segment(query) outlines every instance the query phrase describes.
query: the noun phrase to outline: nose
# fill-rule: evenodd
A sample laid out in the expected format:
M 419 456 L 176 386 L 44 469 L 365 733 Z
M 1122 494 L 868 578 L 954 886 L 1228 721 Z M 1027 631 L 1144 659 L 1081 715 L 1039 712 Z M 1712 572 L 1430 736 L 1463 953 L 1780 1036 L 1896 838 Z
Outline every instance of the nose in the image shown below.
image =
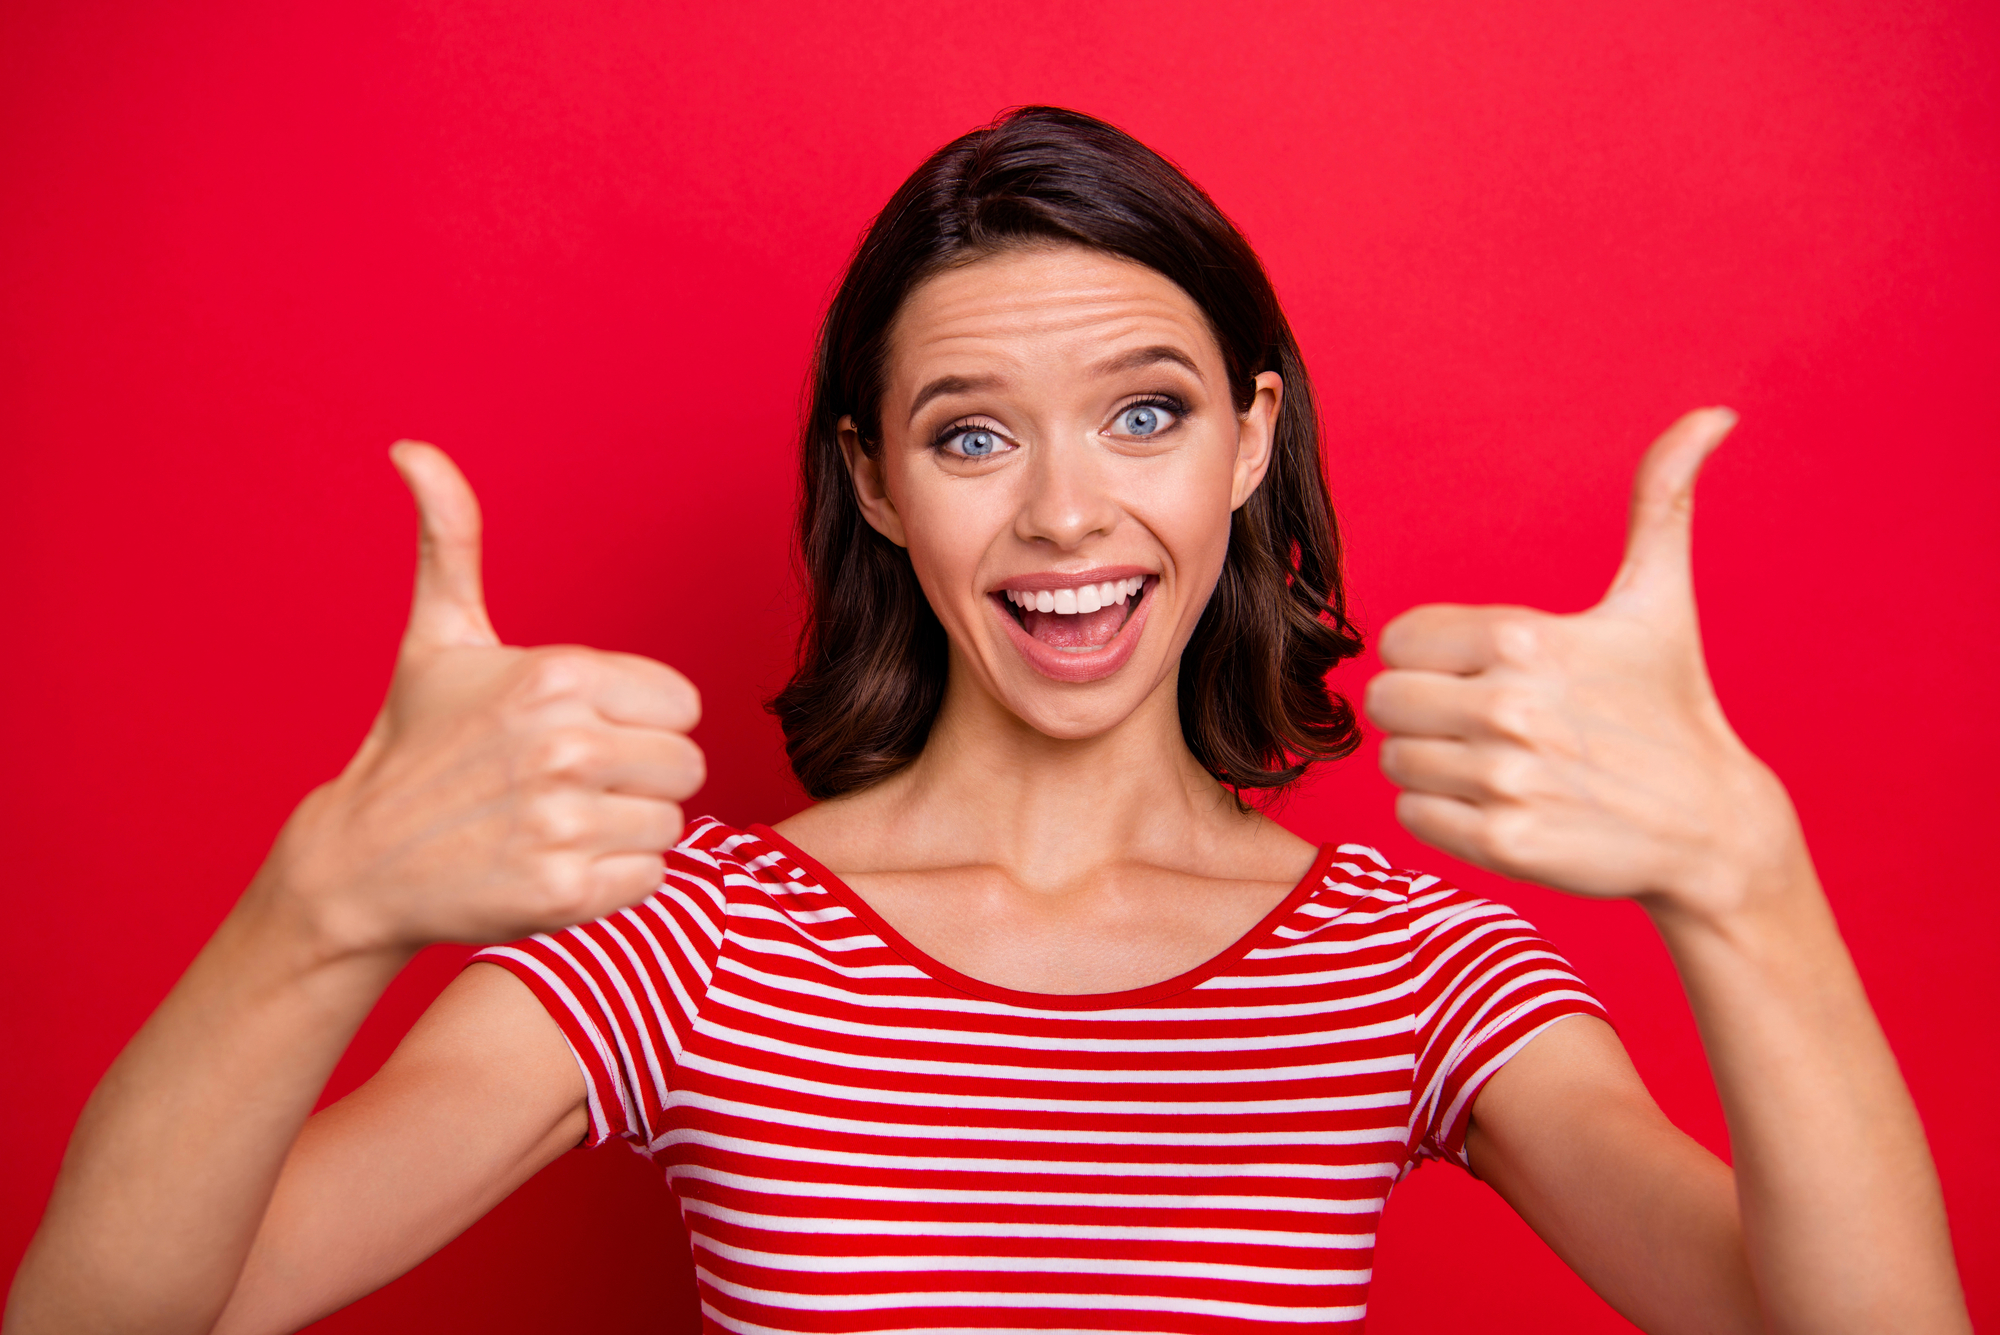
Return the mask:
M 1035 451 L 1024 474 L 1024 490 L 1015 523 L 1015 534 L 1024 541 L 1045 543 L 1064 551 L 1075 550 L 1092 537 L 1109 535 L 1121 514 L 1097 453 L 1081 441 L 1060 438 Z

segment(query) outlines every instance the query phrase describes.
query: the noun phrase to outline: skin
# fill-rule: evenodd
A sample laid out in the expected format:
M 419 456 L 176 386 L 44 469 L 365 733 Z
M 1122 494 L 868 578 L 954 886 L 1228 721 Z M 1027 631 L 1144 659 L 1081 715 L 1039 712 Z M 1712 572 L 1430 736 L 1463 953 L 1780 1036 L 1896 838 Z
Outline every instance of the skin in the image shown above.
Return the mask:
M 511 974 L 481 964 L 455 980 L 366 1087 L 307 1120 L 325 1077 L 383 987 L 423 943 L 502 940 L 595 917 L 645 896 L 702 775 L 693 687 L 661 664 L 577 648 L 510 650 L 494 636 L 479 595 L 477 502 L 442 453 L 405 442 L 395 454 L 421 512 L 424 538 L 412 621 L 382 715 L 349 768 L 303 802 L 240 904 L 108 1074 L 81 1118 L 47 1215 L 9 1297 L 8 1331 L 289 1331 L 379 1286 L 430 1254 L 584 1133 L 583 1081 L 555 1024 Z M 1648 1331 L 1969 1330 L 1922 1131 L 1827 910 L 1783 788 L 1729 731 L 1703 670 L 1686 557 L 1694 472 L 1734 419 L 1711 409 L 1677 423 L 1640 467 L 1627 560 L 1603 604 L 1572 618 L 1513 608 L 1422 607 L 1388 626 L 1368 704 L 1407 826 L 1436 845 L 1507 874 L 1646 908 L 1681 969 L 1729 1117 L 1734 1174 L 1665 1122 L 1607 1026 L 1574 1017 L 1545 1030 L 1492 1079 L 1474 1104 L 1471 1163 L 1611 1303 Z M 905 548 L 950 637 L 950 685 L 929 745 L 912 767 L 869 790 L 801 812 L 779 828 L 831 867 L 913 942 L 963 973 L 1020 990 L 1077 993 L 1137 987 L 1190 969 L 1232 943 L 1285 895 L 1312 859 L 1309 845 L 1231 802 L 1185 751 L 1173 705 L 1177 661 L 1222 563 L 1229 514 L 1262 480 L 1283 384 L 1262 375 L 1247 413 L 1230 404 L 1213 336 L 1187 296 L 1152 270 L 1077 249 L 1025 249 L 946 271 L 912 294 L 893 331 L 882 440 L 871 456 L 848 428 L 842 440 L 868 521 Z M 1086 681 L 1052 679 L 1010 631 L 996 588 L 1114 566 L 1149 579 L 1127 657 Z M 1169 429 L 1136 431 L 1130 405 L 1167 393 L 1182 404 Z M 939 450 L 944 427 L 987 431 L 996 448 L 975 458 Z M 961 382 L 950 395 L 917 404 L 940 376 Z
M 1277 375 L 1260 375 L 1248 413 L 1235 414 L 1219 348 L 1187 295 L 1148 269 L 1076 249 L 1026 251 L 945 272 L 913 293 L 892 329 L 881 449 L 870 458 L 847 422 L 842 441 L 867 520 L 903 547 L 951 641 L 947 695 L 924 752 L 910 767 L 863 792 L 812 807 L 776 827 L 829 866 L 909 939 L 961 972 L 1019 990 L 1066 993 L 1116 991 L 1174 976 L 1221 952 L 1281 901 L 1310 866 L 1316 848 L 1260 816 L 1242 813 L 1185 748 L 1174 698 L 1178 660 L 1223 566 L 1228 513 L 1249 497 L 1267 468 L 1282 386 Z M 992 591 L 1012 579 L 1099 569 L 1143 569 L 1151 579 L 1143 638 L 1118 672 L 1085 684 L 1051 683 L 1012 644 Z M 1169 395 L 1187 406 L 1173 425 L 1144 438 L 1120 429 L 1120 413 L 1152 395 Z M 957 424 L 989 430 L 1003 443 L 982 460 L 934 448 L 940 430 Z M 946 394 L 909 413 L 921 389 L 944 378 L 988 382 L 985 388 Z M 1120 367 L 1151 348 L 1186 358 Z
M 1935 1174 L 1919 1120 L 1836 927 L 1784 787 L 1731 730 L 1705 672 L 1689 562 L 1694 484 L 1700 465 L 1736 421 L 1726 408 L 1690 413 L 1654 443 L 1635 477 L 1626 556 L 1603 600 L 1580 615 L 1555 616 L 1523 608 L 1434 606 L 1415 609 L 1386 626 L 1378 646 L 1388 669 L 1369 684 L 1367 712 L 1386 731 L 1382 768 L 1402 788 L 1397 815 L 1421 839 L 1493 870 L 1586 896 L 1633 899 L 1648 913 L 1675 961 L 1700 1029 L 1730 1129 L 1744 1261 L 1766 1328 L 1778 1331 L 1970 1331 Z M 1575 1078 L 1546 1079 L 1538 1043 L 1493 1079 L 1476 1104 L 1472 1162 L 1548 1240 L 1627 1315 L 1677 1308 L 1674 1283 L 1704 1274 L 1688 1247 L 1721 1257 L 1721 1234 L 1692 1225 L 1692 1208 L 1705 1190 L 1663 1173 L 1665 1155 L 1649 1156 L 1650 1133 L 1612 1136 L 1591 1127 L 1571 1159 L 1531 1118 L 1564 1118 L 1557 1092 Z M 1679 1251 L 1650 1277 L 1640 1247 L 1656 1239 Z M 1739 1298 L 1734 1318 L 1752 1330 L 1753 1311 Z M 1645 1210 L 1668 1229 L 1635 1228 Z M 1598 1172 L 1615 1185 L 1610 1192 L 1589 1189 Z

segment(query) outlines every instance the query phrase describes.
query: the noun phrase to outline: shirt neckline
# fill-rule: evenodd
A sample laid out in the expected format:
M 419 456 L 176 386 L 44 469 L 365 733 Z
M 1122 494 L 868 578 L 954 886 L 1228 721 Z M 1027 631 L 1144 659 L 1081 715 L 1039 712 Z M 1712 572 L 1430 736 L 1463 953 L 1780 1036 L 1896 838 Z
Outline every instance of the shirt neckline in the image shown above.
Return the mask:
M 1192 989 L 1243 958 L 1283 920 L 1318 889 L 1330 869 L 1337 850 L 1332 843 L 1321 844 L 1310 866 L 1294 888 L 1250 929 L 1224 950 L 1188 971 L 1142 987 L 1102 993 L 1053 994 L 1011 989 L 966 975 L 937 960 L 905 938 L 844 881 L 768 825 L 751 824 L 746 831 L 790 857 L 815 878 L 820 885 L 906 961 L 931 978 L 957 990 L 1004 1005 L 1036 1010 L 1106 1010 L 1149 1004 Z

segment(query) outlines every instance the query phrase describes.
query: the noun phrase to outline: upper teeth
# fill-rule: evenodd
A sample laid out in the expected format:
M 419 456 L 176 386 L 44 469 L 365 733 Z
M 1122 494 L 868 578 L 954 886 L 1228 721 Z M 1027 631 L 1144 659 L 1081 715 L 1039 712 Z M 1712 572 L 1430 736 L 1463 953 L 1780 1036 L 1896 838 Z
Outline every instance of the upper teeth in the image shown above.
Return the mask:
M 1123 603 L 1143 590 L 1146 577 L 1140 576 L 1088 585 L 1050 590 L 1004 590 L 1006 600 L 1027 610 L 1065 615 L 1095 612 L 1106 606 Z

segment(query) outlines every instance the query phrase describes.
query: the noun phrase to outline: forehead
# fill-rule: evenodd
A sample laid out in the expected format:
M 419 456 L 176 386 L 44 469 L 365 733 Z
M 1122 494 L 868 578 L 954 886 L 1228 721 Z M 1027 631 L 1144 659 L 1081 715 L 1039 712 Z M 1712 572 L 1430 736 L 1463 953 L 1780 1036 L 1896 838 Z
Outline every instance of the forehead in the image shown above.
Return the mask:
M 1164 345 L 1178 348 L 1203 369 L 1220 375 L 1222 356 L 1202 312 L 1184 290 L 1157 271 L 1135 262 L 1077 246 L 1015 248 L 940 272 L 911 291 L 890 330 L 888 388 L 892 398 L 909 395 L 917 383 L 939 374 L 980 374 L 1012 370 L 1045 373 L 1097 363 L 1127 347 Z

